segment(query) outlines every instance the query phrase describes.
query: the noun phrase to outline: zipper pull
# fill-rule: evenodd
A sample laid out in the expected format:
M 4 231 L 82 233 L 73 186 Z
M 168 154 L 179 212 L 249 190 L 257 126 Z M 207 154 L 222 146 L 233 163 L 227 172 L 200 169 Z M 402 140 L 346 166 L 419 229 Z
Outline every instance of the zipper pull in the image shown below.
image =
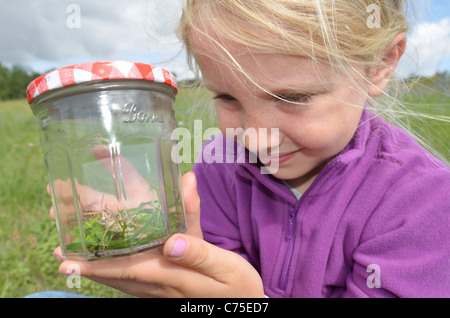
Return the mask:
M 287 236 L 286 236 L 289 240 L 294 238 L 295 236 L 295 229 L 294 231 L 295 225 L 295 211 L 296 213 L 295 207 L 291 206 L 290 205 L 289 212 L 288 231 Z

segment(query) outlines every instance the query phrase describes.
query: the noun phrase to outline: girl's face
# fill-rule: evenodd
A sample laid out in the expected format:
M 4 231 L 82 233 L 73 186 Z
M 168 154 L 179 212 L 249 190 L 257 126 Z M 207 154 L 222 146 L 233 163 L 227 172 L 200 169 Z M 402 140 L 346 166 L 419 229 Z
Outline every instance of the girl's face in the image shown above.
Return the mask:
M 283 180 L 302 193 L 306 190 L 327 162 L 342 150 L 352 138 L 358 125 L 362 112 L 368 85 L 362 80 L 338 77 L 333 74 L 328 66 L 300 57 L 252 52 L 243 46 L 225 43 L 226 48 L 246 74 L 231 66 L 233 62 L 224 60 L 224 55 L 206 41 L 193 41 L 193 52 L 201 71 L 205 85 L 214 95 L 214 101 L 217 113 L 219 127 L 225 136 L 227 128 L 244 129 L 254 128 L 259 133 L 263 127 L 269 132 L 274 128 L 278 129 L 278 140 L 267 140 L 267 150 L 251 149 L 248 138 L 245 144 L 249 150 L 257 153 L 263 163 L 278 165 L 278 170 L 272 175 Z M 301 103 L 300 105 L 281 100 L 280 98 Z

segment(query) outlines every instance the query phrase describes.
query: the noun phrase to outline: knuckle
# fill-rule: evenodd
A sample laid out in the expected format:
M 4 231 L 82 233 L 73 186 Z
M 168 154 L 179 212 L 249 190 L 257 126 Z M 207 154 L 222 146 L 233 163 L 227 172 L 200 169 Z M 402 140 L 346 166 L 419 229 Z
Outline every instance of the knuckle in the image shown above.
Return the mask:
M 123 270 L 119 273 L 119 277 L 118 277 L 120 281 L 135 281 L 136 279 L 136 275 L 134 271 L 128 268 L 123 268 Z
M 192 258 L 192 267 L 195 268 L 203 268 L 207 266 L 208 266 L 209 260 L 209 252 L 207 248 L 202 244 L 200 244 L 195 254 Z

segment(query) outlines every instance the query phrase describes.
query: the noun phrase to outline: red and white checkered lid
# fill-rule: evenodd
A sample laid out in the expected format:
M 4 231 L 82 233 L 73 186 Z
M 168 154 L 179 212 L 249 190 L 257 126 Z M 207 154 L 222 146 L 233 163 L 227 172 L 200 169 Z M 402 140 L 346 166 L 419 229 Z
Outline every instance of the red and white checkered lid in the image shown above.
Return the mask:
M 121 79 L 135 79 L 167 84 L 174 88 L 176 94 L 178 90 L 175 77 L 168 71 L 162 68 L 146 64 L 134 62 L 122 61 L 108 61 L 106 62 L 95 62 L 79 64 L 66 67 L 52 71 L 39 77 L 30 83 L 27 89 L 27 95 L 28 103 L 31 104 L 36 97 L 51 90 L 83 83 L 91 81 Z

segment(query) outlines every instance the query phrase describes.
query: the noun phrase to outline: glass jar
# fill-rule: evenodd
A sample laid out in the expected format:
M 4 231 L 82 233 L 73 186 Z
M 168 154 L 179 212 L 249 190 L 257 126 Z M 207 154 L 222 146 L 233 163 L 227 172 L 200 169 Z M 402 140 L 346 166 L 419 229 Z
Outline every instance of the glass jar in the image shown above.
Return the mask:
M 34 80 L 27 89 L 29 104 L 39 122 L 41 142 L 45 161 L 60 243 L 64 256 L 70 259 L 94 260 L 135 253 L 162 245 L 173 234 L 187 231 L 179 167 L 171 157 L 175 143 L 171 138 L 172 131 L 176 128 L 173 106 L 177 89 L 174 77 L 164 69 L 140 63 L 117 61 L 79 64 L 53 71 Z

